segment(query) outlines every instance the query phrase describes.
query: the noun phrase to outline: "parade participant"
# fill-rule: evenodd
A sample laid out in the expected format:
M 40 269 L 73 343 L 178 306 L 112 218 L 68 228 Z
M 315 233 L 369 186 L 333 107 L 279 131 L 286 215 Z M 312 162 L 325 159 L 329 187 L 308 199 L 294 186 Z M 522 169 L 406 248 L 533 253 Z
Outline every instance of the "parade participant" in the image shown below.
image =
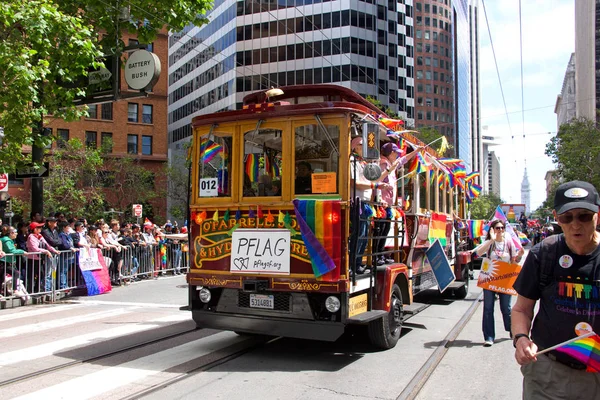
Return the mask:
M 480 246 L 473 250 L 478 256 L 485 255 L 489 259 L 493 261 L 498 260 L 514 264 L 523 253 L 523 249 L 517 250 L 510 237 L 505 237 L 505 225 L 503 221 L 499 220 L 494 220 L 491 224 L 485 240 Z M 483 291 L 484 297 L 483 320 L 482 327 L 484 339 L 484 346 L 489 347 L 493 345 L 495 338 L 494 304 L 496 296 L 496 292 L 485 289 Z M 511 333 L 511 294 L 499 293 L 500 308 L 503 317 L 504 327 L 507 332 Z
M 362 137 L 355 137 L 351 142 L 350 173 L 352 181 L 350 186 L 353 202 L 357 197 L 360 201 L 361 211 L 361 216 L 356 228 L 358 232 L 353 232 L 350 238 L 350 248 L 356 248 L 356 259 L 350 261 L 355 263 L 356 273 L 361 274 L 366 273 L 366 265 L 362 264 L 363 255 L 367 245 L 367 236 L 369 224 L 364 215 L 366 211 L 364 202 L 368 202 L 372 201 L 373 189 L 376 188 L 374 183 L 367 180 L 364 176 L 364 171 L 365 163 L 362 157 L 363 151 L 363 141 Z
M 600 374 L 586 372 L 586 365 L 562 352 L 552 351 L 536 356 L 537 352 L 576 337 L 584 330 L 600 331 L 600 299 L 588 294 L 600 282 L 600 233 L 596 232 L 600 202 L 600 198 L 595 187 L 588 182 L 572 181 L 560 185 L 556 191 L 553 214 L 564 234 L 549 237 L 531 249 L 514 286 L 518 296 L 513 312 L 513 343 L 516 349 L 515 358 L 520 365 L 523 376 L 523 399 L 593 399 L 600 398 Z M 539 299 L 539 310 L 534 318 L 534 308 Z
M 381 149 L 380 166 L 382 170 L 382 174 L 378 181 L 382 206 L 396 205 L 397 189 L 397 169 L 414 157 L 417 153 L 419 149 L 416 149 L 408 155 L 404 155 L 400 148 L 394 143 L 388 142 L 383 145 Z M 383 237 L 388 235 L 391 225 L 391 223 L 386 216 L 383 220 L 380 219 L 375 222 L 373 236 L 381 238 L 373 240 L 373 254 L 376 254 L 377 264 L 381 265 L 394 262 L 394 260 L 383 255 L 387 238 Z
M 310 163 L 306 161 L 300 161 L 297 166 L 295 184 L 295 194 L 312 194 L 312 167 Z

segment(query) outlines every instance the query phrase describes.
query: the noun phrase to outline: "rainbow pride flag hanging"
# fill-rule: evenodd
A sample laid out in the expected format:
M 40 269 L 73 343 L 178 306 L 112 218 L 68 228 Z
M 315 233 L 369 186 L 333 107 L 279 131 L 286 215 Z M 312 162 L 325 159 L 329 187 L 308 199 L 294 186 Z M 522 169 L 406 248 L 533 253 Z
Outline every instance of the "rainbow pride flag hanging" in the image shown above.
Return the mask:
M 105 260 L 100 249 L 94 248 L 81 248 L 78 256 L 80 260 L 78 264 L 85 282 L 88 296 L 103 294 L 111 291 L 112 289 L 110 278 Z
M 576 360 L 586 365 L 588 372 L 600 372 L 600 336 L 593 332 L 590 332 L 579 337 L 573 341 L 556 348 L 556 351 L 564 353 Z
M 223 151 L 223 146 L 220 145 L 216 143 L 211 143 L 213 144 L 208 145 L 202 154 L 202 159 L 203 163 L 207 163 L 211 161 L 215 156 Z
M 248 176 L 251 182 L 257 182 L 259 175 L 259 154 L 247 154 L 245 162 L 245 172 Z
M 485 228 L 485 221 L 483 220 L 467 220 L 467 225 L 469 237 L 472 239 L 478 238 L 485 235 L 484 226 Z
M 441 246 L 445 247 L 447 243 L 446 232 L 446 215 L 444 214 L 432 213 L 430 221 L 430 225 L 428 234 L 428 238 L 430 243 L 434 243 L 436 239 L 439 239 Z
M 474 171 L 470 173 L 465 177 L 465 182 L 470 181 L 480 176 L 480 173 L 478 171 Z
M 325 281 L 337 281 L 340 275 L 341 255 L 341 206 L 339 201 L 331 200 L 299 200 L 297 199 L 293 201 L 294 205 L 294 209 L 302 238 L 304 242 L 310 257 L 314 275 L 318 278 Z

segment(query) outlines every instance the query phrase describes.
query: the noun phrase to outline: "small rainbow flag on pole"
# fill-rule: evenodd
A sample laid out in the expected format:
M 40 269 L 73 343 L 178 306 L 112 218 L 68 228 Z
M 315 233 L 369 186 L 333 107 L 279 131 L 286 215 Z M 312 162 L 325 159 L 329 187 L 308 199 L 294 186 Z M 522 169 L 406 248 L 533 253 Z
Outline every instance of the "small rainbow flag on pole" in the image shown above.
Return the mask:
M 471 239 L 478 238 L 485 235 L 484 228 L 485 224 L 485 220 L 467 220 L 468 234 Z
M 546 349 L 537 353 L 536 356 L 553 350 L 563 353 L 587 366 L 587 372 L 600 372 L 600 337 L 593 330 L 579 336 Z

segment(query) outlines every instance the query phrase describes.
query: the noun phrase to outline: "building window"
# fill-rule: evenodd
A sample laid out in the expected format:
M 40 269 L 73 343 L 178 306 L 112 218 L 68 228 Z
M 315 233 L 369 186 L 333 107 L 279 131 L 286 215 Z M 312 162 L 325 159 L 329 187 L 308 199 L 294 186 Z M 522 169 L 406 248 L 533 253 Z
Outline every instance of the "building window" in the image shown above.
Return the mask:
M 153 120 L 153 106 L 144 104 L 142 108 L 142 123 L 148 124 L 152 124 Z
M 138 152 L 138 136 L 129 134 L 128 136 L 127 145 L 127 152 L 130 154 L 137 154 Z
M 86 131 L 86 147 L 96 149 L 97 147 L 97 132 L 95 131 Z
M 113 145 L 113 139 L 112 141 L 113 134 L 110 132 L 102 132 L 101 135 L 101 146 L 104 151 L 108 153 L 112 153 Z
M 97 119 L 98 117 L 98 105 L 90 105 L 89 104 L 88 109 L 89 118 L 93 119 Z
M 101 114 L 101 119 L 104 120 L 112 120 L 113 118 L 113 103 L 104 103 L 103 105 L 102 103 Z
M 152 155 L 152 136 L 142 136 L 142 155 Z M 137 135 L 136 138 L 137 140 Z
M 69 130 L 67 129 L 57 129 L 57 147 L 60 148 L 65 148 L 66 144 L 69 140 Z
M 128 122 L 138 122 L 138 104 L 136 103 L 128 103 Z

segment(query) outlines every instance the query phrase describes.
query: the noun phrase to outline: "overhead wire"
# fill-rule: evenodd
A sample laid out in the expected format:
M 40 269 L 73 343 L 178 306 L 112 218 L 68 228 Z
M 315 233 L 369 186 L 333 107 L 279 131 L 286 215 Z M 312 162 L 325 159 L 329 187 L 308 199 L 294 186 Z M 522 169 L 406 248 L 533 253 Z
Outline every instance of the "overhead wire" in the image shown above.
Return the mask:
M 523 43 L 522 20 L 522 7 L 521 0 L 519 0 L 519 26 L 520 58 L 520 70 L 521 92 L 521 109 L 524 110 L 524 91 L 523 68 Z M 523 140 L 525 137 L 525 121 L 524 112 L 522 112 L 522 128 Z M 526 152 L 524 152 L 524 163 L 526 169 L 527 161 Z

